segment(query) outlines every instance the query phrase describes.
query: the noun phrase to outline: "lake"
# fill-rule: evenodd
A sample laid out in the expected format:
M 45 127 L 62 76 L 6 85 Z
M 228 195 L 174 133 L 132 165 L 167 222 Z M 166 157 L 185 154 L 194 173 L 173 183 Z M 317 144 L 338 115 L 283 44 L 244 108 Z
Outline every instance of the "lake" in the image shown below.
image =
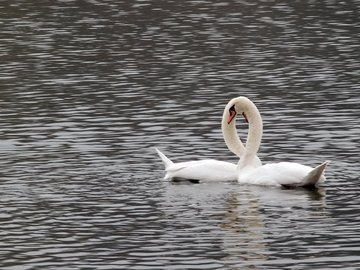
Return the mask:
M 0 268 L 5 270 L 54 269 L 360 269 L 360 189 L 359 185 L 360 113 L 360 5 L 355 1 L 219 1 L 197 0 L 181 1 L 143 0 L 133 1 L 62 0 L 58 1 L 5 1 L 0 8 L 0 51 L 1 55 L 0 86 L 0 169 Z M 259 154 L 263 163 L 289 161 L 314 166 L 326 160 L 332 161 L 326 171 L 327 180 L 316 190 L 294 189 L 245 185 L 234 182 L 193 183 L 164 181 L 164 166 L 155 152 L 156 146 L 175 162 L 212 158 L 237 163 L 237 158 L 226 148 L 221 131 L 221 116 L 226 103 L 236 96 L 247 96 L 258 106 L 264 120 L 264 134 Z M 238 120 L 238 134 L 245 140 L 247 124 Z

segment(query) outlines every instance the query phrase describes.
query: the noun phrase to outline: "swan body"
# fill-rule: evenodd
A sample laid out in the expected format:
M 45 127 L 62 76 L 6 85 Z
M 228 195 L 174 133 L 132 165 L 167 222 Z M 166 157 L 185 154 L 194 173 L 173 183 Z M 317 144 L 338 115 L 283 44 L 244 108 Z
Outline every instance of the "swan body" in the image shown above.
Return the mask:
M 237 165 L 227 162 L 212 159 L 175 163 L 174 163 L 155 147 L 158 154 L 164 163 L 166 174 L 164 178 L 168 180 L 185 179 L 204 181 L 224 181 L 237 180 Z M 245 147 L 238 136 L 235 124 L 235 119 L 229 123 L 227 117 L 229 105 L 227 105 L 223 113 L 222 122 L 222 131 L 225 142 L 230 151 L 241 158 L 245 152 Z M 248 159 L 248 164 L 255 168 L 261 166 L 261 161 L 256 154 L 249 158 Z M 260 144 L 262 133 L 254 133 L 254 138 L 249 135 L 248 140 Z
M 324 171 L 329 162 L 327 161 L 314 168 L 297 163 L 288 162 L 272 163 L 258 166 L 254 166 L 254 159 L 259 149 L 263 126 L 261 116 L 255 104 L 245 97 L 238 97 L 231 100 L 226 107 L 228 119 L 228 125 L 235 119 L 237 114 L 241 113 L 249 122 L 249 131 L 246 146 L 238 164 L 238 176 L 237 178 L 239 183 L 293 187 L 315 186 L 320 182 L 325 180 Z
M 238 175 L 238 179 L 239 183 L 243 183 L 261 185 L 283 186 L 286 187 L 297 187 L 314 186 L 321 182 L 325 180 L 323 173 L 328 163 L 327 161 L 314 168 L 297 163 L 289 162 L 271 163 L 261 166 L 257 168 L 242 169 Z
M 174 163 L 169 159 L 159 150 L 156 147 L 155 149 L 162 160 L 165 166 L 166 174 L 164 178 L 166 180 L 178 180 L 183 179 L 203 181 L 229 181 L 237 179 L 237 165 L 228 162 L 220 161 L 212 159 L 193 161 Z

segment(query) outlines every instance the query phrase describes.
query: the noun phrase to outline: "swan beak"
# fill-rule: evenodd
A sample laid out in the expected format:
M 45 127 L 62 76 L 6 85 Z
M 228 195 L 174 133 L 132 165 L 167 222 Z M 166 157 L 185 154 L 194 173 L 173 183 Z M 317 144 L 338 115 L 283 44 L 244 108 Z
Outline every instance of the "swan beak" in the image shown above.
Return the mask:
M 243 117 L 245 118 L 245 122 L 248 123 L 249 123 L 247 116 L 246 117 L 245 113 L 242 113 Z
M 228 124 L 230 124 L 234 118 L 235 118 L 237 113 L 236 112 L 235 110 L 230 110 L 229 114 L 230 112 L 228 120 Z

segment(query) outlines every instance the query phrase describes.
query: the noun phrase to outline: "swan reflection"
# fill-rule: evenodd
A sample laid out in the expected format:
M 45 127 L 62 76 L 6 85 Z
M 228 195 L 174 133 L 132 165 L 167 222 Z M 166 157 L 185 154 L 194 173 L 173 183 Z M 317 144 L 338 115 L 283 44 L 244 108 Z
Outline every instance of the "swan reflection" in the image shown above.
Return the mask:
M 220 260 L 226 262 L 230 261 L 239 266 L 254 265 L 258 262 L 268 260 L 272 252 L 272 243 L 279 237 L 294 233 L 294 227 L 299 226 L 305 220 L 327 217 L 325 201 L 325 189 L 321 188 L 316 190 L 296 189 L 292 190 L 250 185 L 238 185 L 234 183 L 202 183 L 195 185 L 188 182 L 181 182 L 177 183 L 168 183 L 164 200 L 163 210 L 168 220 L 175 225 L 174 229 L 182 230 L 177 232 L 169 232 L 174 237 L 183 237 L 189 229 L 193 235 L 199 235 L 199 238 L 187 239 L 189 246 L 192 242 L 197 244 L 208 245 L 215 254 L 222 254 Z
M 224 232 L 223 245 L 223 249 L 227 251 L 227 257 L 223 259 L 226 261 L 230 260 L 242 265 L 253 265 L 260 261 L 268 260 L 272 254 L 271 247 L 273 241 L 282 236 L 294 232 L 293 228 L 301 218 L 303 220 L 317 218 L 328 215 L 325 208 L 325 190 L 322 188 L 312 190 L 304 189 L 297 189 L 291 190 L 248 185 L 237 189 L 237 192 L 231 193 L 231 195 L 225 203 L 227 210 L 220 227 Z

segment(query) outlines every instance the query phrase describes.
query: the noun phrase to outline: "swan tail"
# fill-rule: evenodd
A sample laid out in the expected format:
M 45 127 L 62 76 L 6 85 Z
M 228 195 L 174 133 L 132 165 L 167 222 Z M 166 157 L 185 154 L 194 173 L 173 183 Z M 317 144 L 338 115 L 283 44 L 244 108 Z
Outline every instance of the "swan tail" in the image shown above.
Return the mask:
M 170 166 L 174 164 L 171 160 L 164 155 L 159 149 L 155 147 L 155 149 L 161 159 L 165 166 L 165 169 L 169 168 Z
M 316 186 L 319 181 L 319 180 L 323 179 L 323 174 L 327 165 L 331 162 L 330 161 L 326 161 L 316 167 L 306 175 L 300 185 L 300 186 L 305 187 Z

